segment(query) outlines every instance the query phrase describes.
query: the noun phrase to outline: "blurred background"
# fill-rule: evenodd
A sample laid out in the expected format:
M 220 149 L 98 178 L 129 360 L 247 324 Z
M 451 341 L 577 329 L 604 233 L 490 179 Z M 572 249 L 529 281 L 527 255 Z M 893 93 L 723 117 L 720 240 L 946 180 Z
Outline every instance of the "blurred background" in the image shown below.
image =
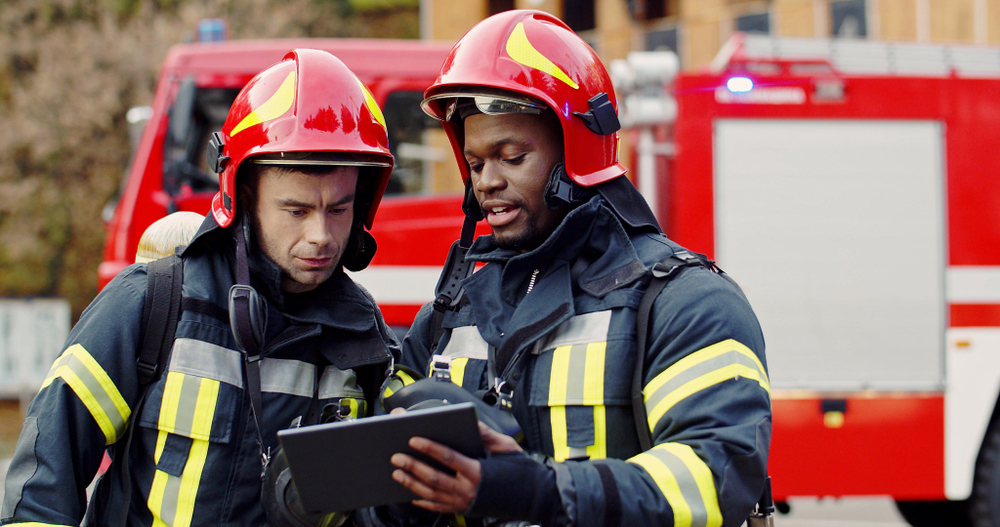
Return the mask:
M 153 102 L 161 67 L 172 45 L 256 39 L 315 38 L 427 41 L 435 63 L 471 26 L 492 14 L 514 8 L 542 9 L 560 17 L 598 52 L 615 77 L 623 122 L 621 156 L 672 238 L 721 259 L 745 287 L 764 324 L 774 384 L 776 441 L 785 468 L 837 451 L 809 471 L 809 482 L 784 477 L 784 489 L 808 489 L 807 495 L 888 494 L 896 480 L 908 519 L 915 525 L 959 525 L 944 498 L 945 444 L 961 446 L 958 496 L 970 496 L 973 474 L 999 496 L 998 461 L 979 452 L 1000 458 L 1000 425 L 991 417 L 998 391 L 996 327 L 1000 326 L 1000 249 L 984 249 L 1000 239 L 1000 203 L 991 197 L 998 184 L 1000 96 L 1000 0 L 2 0 L 0 9 L 0 298 L 0 460 L 10 455 L 24 408 L 41 380 L 17 372 L 45 373 L 70 327 L 99 290 L 98 267 L 110 257 L 106 243 L 145 122 L 157 123 L 156 149 L 179 151 L 178 161 L 203 165 L 204 141 L 193 141 L 219 122 L 240 83 L 210 86 L 198 78 L 200 130 L 165 148 L 170 100 L 154 111 Z M 375 227 L 398 226 L 377 234 L 381 248 L 364 283 L 380 300 L 418 283 L 421 293 L 382 307 L 404 327 L 433 285 L 444 252 L 429 249 L 428 261 L 400 258 L 416 229 L 397 227 L 433 209 L 458 211 L 453 201 L 419 201 L 460 189 L 447 140 L 416 108 L 427 75 L 395 91 L 377 71 L 361 74 L 385 110 L 398 167 Z M 891 498 L 863 498 L 846 509 L 836 500 L 800 501 L 785 525 L 904 525 Z M 860 274 L 857 262 L 873 255 L 909 263 L 926 247 L 933 253 L 927 266 L 909 273 Z M 140 196 L 164 211 L 185 210 L 183 199 L 212 190 L 204 173 L 158 197 Z M 846 224 L 865 237 L 852 255 L 825 267 L 824 236 L 836 237 Z M 803 256 L 788 266 L 813 273 L 779 272 L 768 255 L 785 254 L 791 238 Z M 837 189 L 798 186 L 805 174 L 836 181 L 844 172 L 858 175 Z M 134 226 L 116 259 L 125 266 L 141 230 Z M 461 220 L 447 221 L 450 231 L 420 238 L 450 244 Z M 840 210 L 828 224 L 817 224 L 816 213 L 826 205 Z M 179 72 L 173 82 L 169 98 L 184 91 Z M 900 461 L 905 456 L 927 454 L 924 465 Z M 821 73 L 791 71 L 800 65 L 820 66 Z M 954 372 L 986 375 L 970 383 Z M 895 480 L 876 477 L 905 466 Z M 762 219 L 762 208 L 787 213 Z M 420 267 L 418 275 L 404 274 L 405 265 Z M 823 311 L 833 298 L 841 303 L 835 311 Z M 973 418 L 961 413 L 975 399 Z M 826 472 L 853 459 L 844 472 Z M 768 297 L 774 292 L 794 291 L 786 298 Z M 873 175 L 892 173 L 877 186 Z M 419 196 L 409 204 L 392 196 Z M 787 304 L 810 296 L 811 305 Z M 750 85 L 730 84 L 737 74 Z M 1000 519 L 1000 496 L 993 501 Z

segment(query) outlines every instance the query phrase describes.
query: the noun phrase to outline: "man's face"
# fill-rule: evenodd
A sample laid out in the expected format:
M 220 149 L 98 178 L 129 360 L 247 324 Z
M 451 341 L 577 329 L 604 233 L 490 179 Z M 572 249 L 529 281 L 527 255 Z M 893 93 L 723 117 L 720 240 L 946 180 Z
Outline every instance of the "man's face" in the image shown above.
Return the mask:
M 539 115 L 523 114 L 509 114 L 497 115 L 473 114 L 464 120 L 465 135 L 464 156 L 469 165 L 474 193 L 494 234 L 497 244 L 502 247 L 526 251 L 536 248 L 552 233 L 566 213 L 548 209 L 544 201 L 544 192 L 551 170 L 562 158 L 561 134 L 558 125 Z
M 263 170 L 260 175 L 257 192 L 255 222 L 258 243 L 261 251 L 283 270 L 282 290 L 291 293 L 310 291 L 328 279 L 334 272 L 348 242 L 354 217 L 354 203 L 358 177 L 358 167 L 331 167 L 330 172 L 320 175 L 306 174 L 294 169 L 274 167 Z

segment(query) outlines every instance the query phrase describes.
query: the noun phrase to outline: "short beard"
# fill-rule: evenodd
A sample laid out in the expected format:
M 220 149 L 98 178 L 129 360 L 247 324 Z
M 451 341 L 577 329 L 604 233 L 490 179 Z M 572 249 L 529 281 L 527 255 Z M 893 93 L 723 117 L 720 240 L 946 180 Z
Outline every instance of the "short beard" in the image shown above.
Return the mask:
M 548 237 L 548 236 L 539 231 L 537 227 L 533 224 L 529 224 L 525 230 L 513 236 L 508 236 L 500 237 L 494 234 L 494 239 L 497 246 L 503 249 L 522 251 L 530 251 L 535 249 L 541 245 Z

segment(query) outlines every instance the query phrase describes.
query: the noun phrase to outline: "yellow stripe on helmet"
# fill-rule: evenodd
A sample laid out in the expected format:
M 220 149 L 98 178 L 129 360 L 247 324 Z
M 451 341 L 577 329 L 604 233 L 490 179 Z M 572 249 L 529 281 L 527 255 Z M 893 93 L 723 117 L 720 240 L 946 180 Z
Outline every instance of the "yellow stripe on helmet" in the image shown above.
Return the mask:
M 245 117 L 234 128 L 230 133 L 230 138 L 252 126 L 266 122 L 277 118 L 284 114 L 292 107 L 295 96 L 295 73 L 293 70 L 285 79 L 274 95 Z
M 524 65 L 538 70 L 553 76 L 562 81 L 575 90 L 580 87 L 566 73 L 531 45 L 527 37 L 522 23 L 518 23 L 512 32 L 506 44 L 506 50 L 509 56 L 517 62 Z
M 370 112 L 381 125 L 383 128 L 387 128 L 384 116 L 380 108 L 369 90 L 359 78 L 355 77 L 355 78 L 365 97 L 365 103 Z

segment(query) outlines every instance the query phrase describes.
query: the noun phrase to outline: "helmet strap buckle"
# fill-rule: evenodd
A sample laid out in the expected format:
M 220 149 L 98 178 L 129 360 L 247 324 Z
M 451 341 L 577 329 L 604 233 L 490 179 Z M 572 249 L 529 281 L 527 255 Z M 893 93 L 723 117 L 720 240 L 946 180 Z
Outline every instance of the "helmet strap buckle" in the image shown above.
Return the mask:
M 585 202 L 592 196 L 591 192 L 576 184 L 570 179 L 566 172 L 564 163 L 560 162 L 554 166 L 548 180 L 544 194 L 544 200 L 547 207 L 551 210 L 557 210 L 568 205 L 572 206 Z
M 208 146 L 206 154 L 208 167 L 215 173 L 221 173 L 230 160 L 230 157 L 223 155 L 225 142 L 221 133 L 217 131 L 212 133 Z
M 579 112 L 572 113 L 583 120 L 588 129 L 597 134 L 602 135 L 609 135 L 618 131 L 621 127 L 619 120 L 613 105 L 610 101 L 607 93 L 600 92 L 588 100 L 589 111 L 583 113 Z

